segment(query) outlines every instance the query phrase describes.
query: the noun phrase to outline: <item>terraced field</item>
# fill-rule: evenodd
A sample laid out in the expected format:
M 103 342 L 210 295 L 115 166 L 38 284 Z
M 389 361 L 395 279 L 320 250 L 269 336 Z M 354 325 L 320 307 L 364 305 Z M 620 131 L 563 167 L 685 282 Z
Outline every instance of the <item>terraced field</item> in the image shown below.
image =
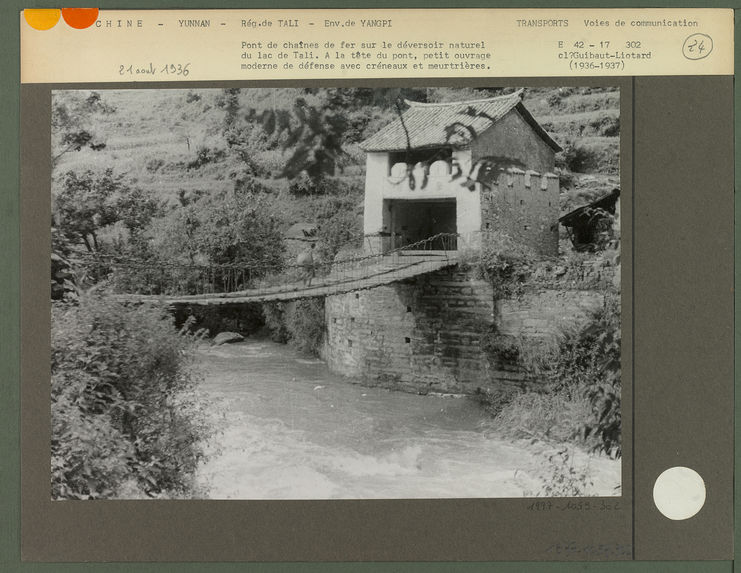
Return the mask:
M 242 173 L 242 168 L 220 156 L 227 147 L 222 132 L 226 113 L 223 90 L 134 90 L 100 91 L 102 99 L 112 112 L 91 114 L 83 119 L 86 125 L 106 146 L 96 152 L 88 148 L 63 154 L 55 166 L 53 189 L 58 189 L 64 173 L 70 171 L 101 170 L 110 166 L 118 173 L 125 173 L 130 183 L 168 202 L 176 201 L 178 196 L 230 190 Z M 558 158 L 562 173 L 562 211 L 567 211 L 619 186 L 620 96 L 618 88 L 531 88 L 526 91 L 524 103 L 540 123 L 565 148 Z M 261 168 L 257 179 L 275 193 L 276 198 L 291 203 L 287 180 L 274 178 L 290 155 L 267 145 L 257 134 L 250 159 Z M 371 134 L 394 116 L 392 110 L 378 106 L 367 110 L 367 121 L 357 129 L 354 140 L 346 143 L 348 157 L 343 175 L 361 183 L 364 176 L 364 158 L 356 142 Z M 273 107 L 289 107 L 299 91 L 290 87 L 274 90 L 264 89 L 242 90 L 239 96 L 239 106 L 260 110 Z M 286 204 L 287 226 L 295 222 L 304 208 L 299 201 L 296 205 Z M 55 101 L 66 102 L 75 95 L 62 92 L 55 96 Z M 482 90 L 462 91 L 462 98 Z M 455 90 L 449 90 L 446 97 L 455 97 Z M 301 94 L 310 104 L 312 95 Z M 83 98 L 90 92 L 81 92 Z
M 620 96 L 618 88 L 566 88 L 544 89 L 540 88 L 526 92 L 525 104 L 534 116 L 565 150 L 560 155 L 561 167 L 572 172 L 562 178 L 562 192 L 561 203 L 562 211 L 566 212 L 604 194 L 619 186 L 620 126 Z

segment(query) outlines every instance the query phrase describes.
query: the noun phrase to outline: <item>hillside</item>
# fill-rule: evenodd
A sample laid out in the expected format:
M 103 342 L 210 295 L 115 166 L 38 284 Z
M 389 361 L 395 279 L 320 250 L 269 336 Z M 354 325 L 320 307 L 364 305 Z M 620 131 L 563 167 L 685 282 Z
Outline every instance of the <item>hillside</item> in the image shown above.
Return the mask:
M 115 90 L 101 93 L 102 98 L 113 111 L 105 114 L 94 114 L 87 118 L 93 131 L 107 146 L 98 152 L 87 149 L 65 155 L 55 169 L 56 173 L 113 166 L 117 171 L 127 173 L 131 180 L 149 192 L 168 197 L 180 190 L 200 188 L 217 189 L 230 187 L 229 175 L 214 162 L 196 169 L 186 169 L 187 164 L 196 160 L 200 149 L 218 150 L 227 147 L 221 134 L 226 114 L 223 89 L 197 90 Z M 546 130 L 564 147 L 576 146 L 584 150 L 586 159 L 578 172 L 595 176 L 616 176 L 618 171 L 619 137 L 619 92 L 614 88 L 533 88 L 527 91 L 523 102 Z M 297 97 L 303 97 L 312 105 L 312 97 L 295 88 L 240 90 L 239 107 L 259 110 L 282 108 L 289 109 Z M 364 123 L 347 142 L 347 150 L 355 163 L 348 171 L 362 174 L 363 162 L 354 144 L 372 133 L 394 117 L 393 109 L 369 105 Z M 267 167 L 268 180 L 272 171 L 278 171 L 283 154 L 258 145 L 254 150 L 254 161 Z M 490 95 L 482 90 L 456 90 L 440 88 L 441 95 L 433 101 Z M 76 94 L 62 91 L 57 97 L 62 100 Z
M 266 198 L 264 210 L 282 231 L 301 221 L 322 222 L 332 236 L 322 238 L 338 244 L 360 233 L 362 226 L 362 197 L 366 156 L 357 145 L 395 117 L 394 103 L 399 96 L 419 101 L 452 101 L 486 97 L 513 90 L 460 88 L 348 89 L 255 88 L 251 89 L 187 89 L 84 91 L 54 91 L 52 143 L 53 170 L 52 193 L 57 198 L 69 173 L 101 172 L 111 168 L 129 187 L 141 190 L 141 197 L 154 198 L 168 213 L 151 223 L 157 234 L 183 232 L 182 213 L 176 212 L 204 197 L 225 197 L 237 190 L 259 191 Z M 620 95 L 617 88 L 559 87 L 525 89 L 524 104 L 564 150 L 556 156 L 561 181 L 561 210 L 563 214 L 619 186 Z M 303 110 L 318 110 L 316 117 L 305 117 L 307 126 L 314 122 L 317 133 L 303 142 L 294 142 L 285 126 L 296 127 L 295 103 L 303 100 Z M 294 176 L 305 163 L 335 174 L 317 183 L 316 177 Z M 76 147 L 64 139 L 66 131 L 80 130 L 91 136 Z M 330 151 L 322 158 L 324 148 Z

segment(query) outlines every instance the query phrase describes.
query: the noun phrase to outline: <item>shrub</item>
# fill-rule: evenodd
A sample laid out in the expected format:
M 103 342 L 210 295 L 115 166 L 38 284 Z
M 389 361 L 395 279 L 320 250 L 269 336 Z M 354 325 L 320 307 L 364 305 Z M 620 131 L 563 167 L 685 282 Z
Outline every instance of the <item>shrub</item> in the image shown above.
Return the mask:
M 620 121 L 619 117 L 613 117 L 608 116 L 602 117 L 589 122 L 590 127 L 595 130 L 596 133 L 601 136 L 610 137 L 618 136 L 620 133 Z
M 188 355 L 195 338 L 175 329 L 171 318 L 163 308 L 147 305 L 133 307 L 101 298 L 83 297 L 77 305 L 54 305 L 52 325 L 52 365 L 51 395 L 52 439 L 51 444 L 52 494 L 54 498 L 92 499 L 137 496 L 161 497 L 188 496 L 193 490 L 192 476 L 204 455 L 201 443 L 208 435 L 204 406 L 194 388 L 198 376 Z
M 497 420 L 497 426 L 504 435 L 508 433 L 505 424 L 499 425 L 499 416 L 504 409 L 518 396 L 522 394 L 522 389 L 514 387 L 500 386 L 495 387 L 477 388 L 473 396 L 474 400 L 481 404 L 488 413 Z
M 585 394 L 593 408 L 591 418 L 583 427 L 585 439 L 591 439 L 595 450 L 601 451 L 613 457 L 620 457 L 622 453 L 621 400 L 621 339 L 619 301 L 610 298 L 600 312 L 596 313 L 594 322 L 581 333 L 580 344 L 591 346 L 593 353 L 600 358 L 594 363 L 593 374 L 586 388 Z
M 325 326 L 324 298 L 318 297 L 287 303 L 263 303 L 262 307 L 264 320 L 272 341 L 283 343 L 288 343 L 302 351 L 315 355 L 319 354 L 324 340 Z
M 514 240 L 506 234 L 497 232 L 484 234 L 482 247 L 478 253 L 473 255 L 474 261 L 463 261 L 463 264 L 474 265 L 474 271 L 478 277 L 488 280 L 492 285 L 496 299 L 517 294 L 532 270 L 536 257 L 532 249 Z
M 361 247 L 362 241 L 362 225 L 359 219 L 353 211 L 347 210 L 342 211 L 338 211 L 333 217 L 324 219 L 320 224 L 318 232 L 319 246 L 317 255 L 319 260 L 327 262 L 333 261 L 340 250 L 344 249 Z
M 297 197 L 313 195 L 319 193 L 316 182 L 309 177 L 303 170 L 300 174 L 289 180 L 289 184 L 288 189 L 290 194 Z
M 563 333 L 556 346 L 531 341 L 513 340 L 493 334 L 486 339 L 484 349 L 496 360 L 515 361 L 530 379 L 530 389 L 519 394 L 511 392 L 502 395 L 502 390 L 482 392 L 479 399 L 495 417 L 498 427 L 504 432 L 520 437 L 533 437 L 558 441 L 578 440 L 594 451 L 601 451 L 612 457 L 621 457 L 621 431 L 620 322 L 619 302 L 616 295 L 609 295 L 603 306 L 591 316 L 590 321 L 581 328 Z
M 310 200 L 305 200 L 301 215 L 305 220 L 313 222 L 318 228 L 318 241 L 316 257 L 323 262 L 332 262 L 340 250 L 349 247 L 360 247 L 362 240 L 362 218 L 359 212 L 359 207 L 362 203 L 362 180 L 357 177 L 336 178 L 332 177 L 325 177 L 318 182 L 315 193 Z
M 186 103 L 188 103 L 197 102 L 201 100 L 201 96 L 197 93 L 192 91 L 189 91 L 186 95 Z
M 229 177 L 234 180 L 234 191 L 235 195 L 248 196 L 251 194 L 269 194 L 274 190 L 264 184 L 253 175 L 252 170 L 249 165 L 245 165 L 241 170 L 236 170 L 229 173 Z
M 180 305 L 170 310 L 174 316 L 176 326 L 187 328 L 189 332 L 200 333 L 206 336 L 213 337 L 224 331 L 234 332 L 247 336 L 254 334 L 265 326 L 262 309 L 260 303 L 250 303 L 237 305 L 194 305 L 190 306 Z
M 301 300 L 287 306 L 287 310 L 285 316 L 286 326 L 289 336 L 289 342 L 301 350 L 315 355 L 319 354 L 324 339 L 325 325 L 324 298 L 312 298 Z
M 156 173 L 159 169 L 165 165 L 165 161 L 161 158 L 153 158 L 146 162 L 145 168 L 148 172 L 152 173 Z
M 591 409 L 577 423 L 577 428 L 591 450 L 601 451 L 612 457 L 620 457 L 622 452 L 621 427 L 621 339 L 619 298 L 615 295 L 606 297 L 604 306 L 592 314 L 590 322 L 580 329 L 566 334 L 562 339 L 557 355 L 544 370 L 551 392 L 568 391 L 572 396 L 587 398 Z
M 205 165 L 223 160 L 226 156 L 226 151 L 222 149 L 213 149 L 206 146 L 200 146 L 197 150 L 197 155 L 195 159 L 187 163 L 187 170 L 199 169 Z
M 562 97 L 559 93 L 555 92 L 548 95 L 546 99 L 548 106 L 552 108 L 556 108 L 561 105 Z
M 556 155 L 556 166 L 560 169 L 567 169 L 573 172 L 586 173 L 599 168 L 599 158 L 595 151 L 584 146 L 572 142 L 568 142 L 563 146 L 563 150 Z
M 62 233 L 57 230 L 56 227 L 52 227 L 51 232 L 52 243 L 51 262 L 51 300 L 58 300 L 67 299 L 72 300 L 76 298 L 78 293 L 77 282 L 68 258 L 71 253 L 70 245 Z
M 51 257 L 51 300 L 73 299 L 77 297 L 77 290 L 76 281 L 69 262 L 59 254 L 52 252 Z
M 554 497 L 578 497 L 588 495 L 594 484 L 590 476 L 591 474 L 588 461 L 583 464 L 577 464 L 573 454 L 567 449 L 562 449 L 553 453 L 545 454 L 541 469 L 537 476 L 542 485 L 538 492 L 534 492 L 535 496 Z M 530 491 L 525 493 L 529 496 L 532 495 Z
M 263 193 L 242 190 L 203 196 L 183 207 L 173 209 L 163 217 L 153 221 L 148 231 L 152 238 L 149 246 L 153 254 L 164 264 L 201 265 L 232 265 L 251 270 L 250 278 L 255 278 L 280 271 L 284 263 L 283 256 L 285 245 L 280 228 L 280 214 Z M 181 277 L 184 289 L 193 289 L 199 281 L 187 274 Z M 217 276 L 218 281 L 208 278 L 209 288 L 219 289 L 224 288 L 224 279 Z
M 262 304 L 262 310 L 265 325 L 272 341 L 280 343 L 287 343 L 289 339 L 289 334 L 286 325 L 284 314 L 284 304 L 280 302 L 267 302 Z
M 559 182 L 561 189 L 571 189 L 575 187 L 576 183 L 576 176 L 571 172 L 567 170 L 563 169 L 558 169 Z

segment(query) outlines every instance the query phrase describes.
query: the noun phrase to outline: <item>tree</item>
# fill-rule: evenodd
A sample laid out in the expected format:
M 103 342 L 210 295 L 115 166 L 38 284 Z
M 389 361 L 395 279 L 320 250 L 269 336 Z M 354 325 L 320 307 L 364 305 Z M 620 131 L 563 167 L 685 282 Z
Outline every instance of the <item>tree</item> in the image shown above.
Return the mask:
M 163 260 L 187 264 L 232 265 L 241 265 L 252 268 L 263 267 L 278 271 L 282 267 L 284 246 L 279 217 L 265 194 L 254 190 L 254 186 L 247 186 L 245 190 L 202 196 L 191 203 L 174 208 L 164 216 L 154 220 L 149 228 L 154 249 Z
M 138 234 L 159 210 L 159 204 L 154 198 L 145 197 L 141 189 L 131 187 L 126 183 L 124 174 L 114 175 L 113 169 L 109 168 L 100 173 L 88 170 L 81 174 L 70 171 L 66 173 L 61 190 L 54 200 L 54 210 L 57 227 L 68 240 L 84 244 L 88 252 L 97 252 L 100 247 L 98 236 L 101 229 L 118 221 L 122 221 L 132 235 Z
M 197 242 L 200 251 L 207 256 L 210 263 L 218 265 L 223 264 L 242 264 L 246 266 L 272 268 L 278 271 L 283 263 L 284 246 L 278 218 L 264 195 L 253 193 L 232 193 L 225 196 L 204 197 L 197 206 L 199 224 L 197 228 Z
M 106 144 L 96 137 L 91 126 L 90 118 L 96 114 L 112 114 L 116 109 L 104 102 L 98 92 L 92 91 L 85 99 L 79 92 L 62 92 L 54 94 L 52 104 L 52 170 L 56 166 L 61 157 L 72 151 L 79 151 L 86 147 L 96 151 L 105 148 Z
M 292 108 L 267 109 L 259 113 L 253 108 L 246 115 L 247 120 L 261 125 L 265 132 L 279 141 L 283 151 L 291 154 L 277 176 L 295 180 L 304 172 L 315 190 L 320 187 L 319 182 L 328 175 L 334 175 L 337 168 L 342 169 L 347 156 L 344 148 L 350 141 L 350 137 L 360 139 L 365 136 L 364 130 L 369 120 L 368 107 L 377 106 L 387 111 L 390 119 L 395 116 L 402 122 L 402 127 L 406 130 L 403 117 L 407 98 L 425 102 L 430 96 L 444 100 L 451 97 L 451 93 L 417 88 L 306 88 L 303 97 L 296 98 Z M 473 189 L 477 183 L 489 187 L 497 179 L 502 171 L 512 167 L 525 168 L 524 164 L 514 158 L 493 156 L 479 159 L 466 173 L 459 169 L 453 174 L 465 188 Z M 461 137 L 467 140 L 478 136 L 470 122 L 455 122 L 444 127 L 447 139 L 451 144 Z M 424 187 L 428 181 L 415 182 L 413 172 L 413 160 L 409 159 L 408 176 L 412 187 Z M 484 113 L 471 107 L 464 112 L 473 119 L 481 117 L 495 120 Z M 410 137 L 407 133 L 408 155 L 412 157 Z M 479 95 L 489 95 L 498 91 L 481 91 Z M 309 103 L 311 97 L 315 103 Z
M 326 174 L 333 174 L 336 168 L 340 166 L 345 153 L 342 147 L 344 132 L 347 126 L 346 109 L 340 106 L 342 98 L 337 89 L 328 89 L 324 98 L 316 105 L 311 105 L 302 97 L 296 99 L 291 110 L 266 110 L 259 114 L 253 109 L 248 111 L 247 120 L 260 123 L 264 131 L 270 136 L 281 138 L 282 149 L 291 153 L 278 177 L 294 178 L 304 171 L 314 181 L 318 181 Z
M 150 222 L 160 211 L 162 207 L 160 201 L 153 197 L 146 195 L 144 191 L 138 187 L 131 188 L 124 185 L 119 188 L 114 199 L 114 204 L 118 218 L 125 226 L 129 231 L 131 236 L 139 236 L 143 232 Z
M 192 265 L 196 263 L 196 259 L 199 253 L 198 238 L 200 223 L 196 202 L 191 202 L 177 207 L 171 210 L 163 216 L 153 220 L 149 227 L 148 232 L 151 237 L 153 249 L 162 260 L 167 260 L 172 262 Z
M 111 201 L 112 196 L 121 183 L 119 178 L 113 177 L 113 169 L 107 169 L 101 176 L 89 170 L 80 175 L 72 171 L 66 173 L 61 192 L 55 197 L 55 213 L 58 227 L 65 237 L 74 242 L 83 242 L 88 252 L 96 252 L 99 248 L 97 234 L 101 228 L 113 223 L 117 220 L 117 215 Z
M 306 88 L 299 92 L 281 93 L 273 99 L 273 105 L 263 109 L 250 108 L 245 111 L 242 123 L 229 123 L 231 145 L 236 149 L 241 149 L 241 138 L 238 132 L 246 130 L 248 126 L 259 125 L 270 140 L 289 157 L 275 177 L 293 179 L 304 173 L 316 184 L 325 176 L 334 174 L 343 168 L 348 156 L 344 148 L 348 143 L 359 141 L 364 135 L 364 129 L 370 119 L 369 108 L 382 109 L 403 95 L 415 97 L 423 96 L 424 90 L 392 88 L 377 89 L 365 88 Z

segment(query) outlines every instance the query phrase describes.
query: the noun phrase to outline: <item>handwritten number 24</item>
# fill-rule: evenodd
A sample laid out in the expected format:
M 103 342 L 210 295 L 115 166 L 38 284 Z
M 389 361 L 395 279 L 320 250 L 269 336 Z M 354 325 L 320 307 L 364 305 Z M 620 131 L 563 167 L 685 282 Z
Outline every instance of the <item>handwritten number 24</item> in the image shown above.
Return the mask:
M 701 54 L 705 49 L 704 41 L 702 40 L 695 39 L 687 45 L 688 51 L 691 53 L 697 50 L 697 52 Z

